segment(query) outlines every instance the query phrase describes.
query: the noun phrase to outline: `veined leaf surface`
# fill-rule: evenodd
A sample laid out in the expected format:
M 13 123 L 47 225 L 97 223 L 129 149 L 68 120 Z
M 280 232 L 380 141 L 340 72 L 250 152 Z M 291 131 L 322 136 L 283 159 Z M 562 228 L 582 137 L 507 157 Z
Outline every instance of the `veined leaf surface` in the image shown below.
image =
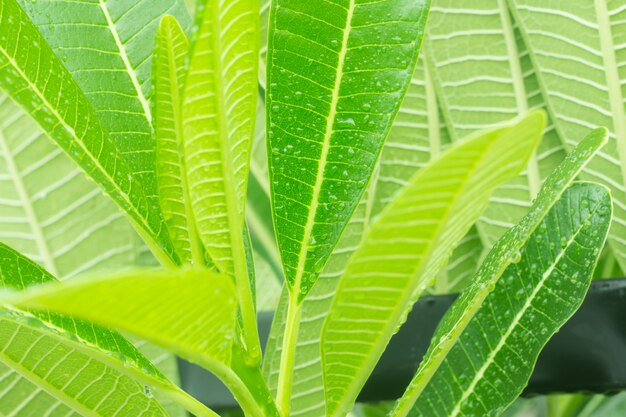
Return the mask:
M 96 185 L 84 178 L 82 171 L 48 138 L 41 131 L 33 120 L 4 94 L 0 93 L 0 240 L 34 260 L 61 279 L 79 274 L 85 271 L 125 266 L 133 263 L 133 231 L 122 213 Z
M 101 416 L 115 416 L 134 411 L 140 416 L 167 415 L 151 395 L 146 395 L 144 384 L 160 387 L 169 397 L 186 396 L 160 372 L 128 341 L 112 330 L 55 313 L 19 310 L 12 307 L 7 310 L 0 310 L 0 317 L 3 339 L 0 344 L 2 352 L 0 356 L 1 371 L 8 382 L 0 410 L 9 414 L 9 410 L 24 412 L 38 410 L 42 414 L 60 412 L 68 407 L 82 414 Z M 55 278 L 42 268 L 4 244 L 0 244 L 0 287 L 21 291 L 39 284 L 55 282 Z M 118 384 L 128 397 L 128 401 L 120 401 Z
M 185 60 L 189 52 L 189 43 L 185 34 L 174 17 L 164 16 L 158 28 L 153 64 L 154 88 L 154 121 L 156 145 L 157 177 L 159 200 L 172 241 L 182 261 L 188 263 L 203 259 L 203 254 L 196 236 L 195 223 L 192 211 L 184 162 L 183 143 L 182 98 L 185 70 Z
M 156 28 L 160 18 L 165 15 L 174 15 L 186 28 L 189 23 L 189 16 L 182 0 L 97 0 L 75 1 L 41 0 L 36 1 L 18 0 L 21 5 L 56 54 L 63 62 L 94 108 L 103 126 L 140 179 L 146 194 L 152 204 L 156 204 L 155 147 L 152 131 L 152 121 L 150 104 L 152 57 Z
M 246 275 L 245 271 L 235 271 L 243 258 L 243 249 L 241 244 L 251 144 L 254 134 L 257 99 L 258 32 L 259 8 L 258 0 L 234 0 L 230 2 L 207 0 L 200 3 L 197 12 L 197 31 L 192 49 L 184 96 L 183 115 L 185 140 L 184 149 L 192 206 L 200 237 L 212 259 L 221 271 L 228 274 Z
M 0 25 L 4 28 L 0 32 L 0 87 L 32 116 L 46 133 L 88 173 L 128 214 L 140 233 L 145 237 L 152 250 L 162 261 L 171 263 L 177 261 L 158 206 L 152 203 L 142 188 L 142 184 L 99 122 L 96 114 L 78 86 L 15 0 L 7 0 L 0 3 Z
M 468 415 L 497 416 L 518 396 L 527 383 L 539 353 L 551 337 L 573 314 L 580 306 L 588 289 L 598 257 L 605 242 L 611 220 L 612 205 L 609 191 L 605 187 L 591 183 L 576 183 L 569 188 L 547 214 L 519 253 L 520 259 L 508 266 L 458 338 L 408 414 L 409 416 L 442 415 L 453 417 Z M 468 297 L 462 297 L 451 309 L 468 309 Z M 441 328 L 435 335 L 445 335 L 450 329 Z M 439 340 L 434 339 L 434 345 L 440 344 Z
M 433 6 L 429 22 L 426 48 L 429 55 L 432 73 L 436 82 L 440 100 L 453 142 L 479 129 L 489 128 L 529 109 L 545 107 L 523 43 L 516 40 L 517 34 L 505 0 L 437 0 Z M 560 138 L 549 121 L 544 137 L 536 155 L 532 157 L 524 173 L 498 189 L 493 195 L 477 226 L 485 246 L 489 249 L 503 233 L 525 215 L 538 191 L 545 176 L 550 173 L 562 158 Z
M 427 15 L 428 2 L 421 0 L 387 0 L 376 2 L 345 0 L 320 6 L 310 1 L 279 0 L 272 3 L 269 27 L 269 44 L 267 76 L 268 153 L 275 227 L 286 279 L 293 291 L 301 300 L 308 293 L 331 253 L 366 187 L 387 134 L 409 83 L 415 64 Z
M 37 128 L 37 124 L 3 93 L 0 98 L 0 187 L 0 241 L 16 249 L 21 253 L 37 262 L 53 275 L 62 279 L 71 277 L 83 272 L 125 267 L 135 262 L 135 243 L 138 239 L 123 214 L 107 196 L 92 182 L 85 178 L 80 168 Z M 43 393 L 34 393 L 40 389 L 19 375 L 7 376 L 11 369 L 7 368 L 1 374 L 18 387 L 2 398 L 7 402 L 17 391 L 26 398 L 30 398 L 29 407 L 42 412 L 33 415 L 44 415 L 58 404 Z M 178 376 L 174 357 L 147 343 L 141 343 L 141 350 L 147 358 L 154 360 L 154 365 L 170 378 Z M 158 400 L 171 417 L 180 416 L 184 409 L 156 393 Z
M 626 60 L 626 49 L 622 47 L 626 37 L 626 0 L 609 1 L 597 0 L 592 2 L 577 0 L 547 4 L 540 1 L 516 0 L 510 2 L 512 12 L 519 24 L 537 70 L 541 86 L 558 129 L 568 147 L 574 146 L 587 130 L 596 126 L 607 126 L 610 132 L 609 143 L 584 170 L 583 178 L 602 183 L 611 189 L 614 203 L 614 218 L 609 241 L 623 270 L 626 266 L 626 175 L 626 117 L 624 106 L 626 97 L 624 67 Z
M 341 280 L 324 326 L 322 337 L 322 356 L 326 397 L 326 413 L 328 417 L 342 416 L 348 411 L 395 330 L 403 321 L 408 309 L 445 263 L 451 251 L 481 214 L 492 191 L 504 182 L 520 174 L 540 140 L 546 117 L 540 112 L 534 112 L 508 125 L 473 136 L 452 147 L 439 158 L 417 173 L 395 201 L 389 205 L 370 229 L 361 245 L 351 259 Z
M 395 412 L 396 416 L 406 416 L 412 405 L 420 396 L 438 370 L 444 370 L 441 366 L 448 352 L 453 348 L 459 337 L 490 293 L 490 288 L 494 288 L 496 282 L 508 266 L 518 259 L 523 246 L 541 223 L 549 211 L 588 162 L 607 141 L 607 130 L 602 128 L 590 133 L 565 159 L 546 180 L 530 212 L 513 228 L 509 229 L 488 254 L 470 285 L 455 304 L 458 307 L 449 311 L 440 325 L 433 339 L 434 341 L 422 362 L 416 375 L 397 405 Z

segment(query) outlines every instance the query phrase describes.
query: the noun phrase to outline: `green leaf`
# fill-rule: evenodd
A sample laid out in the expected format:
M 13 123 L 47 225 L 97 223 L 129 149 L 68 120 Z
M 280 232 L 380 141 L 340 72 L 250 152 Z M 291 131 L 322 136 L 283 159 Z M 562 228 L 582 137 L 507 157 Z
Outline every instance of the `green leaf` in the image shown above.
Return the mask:
M 251 144 L 254 133 L 257 98 L 258 6 L 254 0 L 240 0 L 224 3 L 213 0 L 201 1 L 197 14 L 197 31 L 192 49 L 184 96 L 183 115 L 185 142 L 185 158 L 193 210 L 201 239 L 216 265 L 223 273 L 248 276 L 237 268 L 243 258 L 243 248 L 241 242 Z
M 2 404 L 18 404 L 38 410 L 50 411 L 53 407 L 45 392 L 51 393 L 64 404 L 86 415 L 116 416 L 120 407 L 150 416 L 155 415 L 165 415 L 157 401 L 145 392 L 144 384 L 158 387 L 168 398 L 184 399 L 188 397 L 164 376 L 128 341 L 112 330 L 55 313 L 11 307 L 0 311 L 2 334 L 0 361 L 3 365 L 3 374 L 14 373 L 9 378 L 15 385 L 6 389 L 12 392 L 4 394 Z M 55 278 L 36 264 L 5 245 L 0 243 L 0 286 L 15 291 L 23 291 L 39 284 L 51 283 L 58 285 Z M 28 406 L 19 401 L 19 390 L 24 391 L 27 385 L 31 397 Z M 117 383 L 129 400 L 114 399 L 120 394 L 116 387 Z M 96 401 L 94 397 L 111 399 L 106 402 Z M 94 383 L 94 374 L 103 376 Z M 203 415 L 211 415 L 204 410 Z
M 535 112 L 498 129 L 478 134 L 453 146 L 439 158 L 417 173 L 395 201 L 389 205 L 370 229 L 362 244 L 351 259 L 339 285 L 323 330 L 322 341 L 322 356 L 326 397 L 326 414 L 333 417 L 342 415 L 348 411 L 395 330 L 403 322 L 408 309 L 445 263 L 454 247 L 464 236 L 483 210 L 491 193 L 496 187 L 520 173 L 540 140 L 546 117 L 541 112 Z
M 412 416 L 433 415 L 459 416 L 464 415 L 498 416 L 521 392 L 527 383 L 539 353 L 551 337 L 579 308 L 589 287 L 595 266 L 606 239 L 611 219 L 612 205 L 609 191 L 605 187 L 591 183 L 576 183 L 570 187 L 550 210 L 533 232 L 513 262 L 507 260 L 508 266 L 479 307 L 473 307 L 474 300 L 463 296 L 450 308 L 464 311 L 477 309 L 463 330 L 456 338 L 445 358 L 422 391 L 408 415 Z M 436 332 L 433 346 L 443 344 L 435 337 L 449 334 L 451 329 L 443 327 Z M 493 285 L 494 280 L 479 280 L 477 285 Z M 503 239 L 507 244 L 511 235 L 504 235 Z M 481 269 L 480 279 L 487 275 Z M 471 288 L 467 292 L 476 294 Z M 444 320 L 444 326 L 451 323 Z M 406 415 L 402 411 L 396 415 Z
M 523 0 L 509 1 L 514 16 L 520 26 L 538 75 L 541 87 L 560 135 L 569 148 L 574 147 L 588 129 L 597 126 L 607 126 L 610 132 L 609 143 L 585 169 L 582 178 L 601 183 L 610 188 L 613 196 L 615 213 L 609 241 L 623 270 L 626 266 L 626 166 L 626 117 L 624 106 L 625 99 L 623 66 L 626 62 L 626 51 L 620 46 L 624 41 L 623 35 L 625 27 L 626 4 L 624 0 L 591 2 L 580 0 L 547 4 L 541 1 Z
M 301 300 L 309 292 L 331 253 L 366 187 L 389 129 L 407 88 L 415 65 L 428 10 L 428 1 L 400 0 L 363 3 L 348 0 L 319 7 L 308 1 L 280 0 L 272 3 L 269 27 L 269 44 L 267 92 L 268 124 L 268 146 L 273 209 L 278 242 L 287 281 L 291 289 Z
M 156 30 L 160 17 L 167 14 L 175 16 L 186 28 L 190 22 L 183 0 L 91 0 L 87 1 L 19 0 L 20 4 L 41 32 L 44 38 L 69 71 L 95 110 L 101 123 L 141 181 L 146 195 L 151 204 L 157 204 L 157 194 L 155 170 L 155 144 L 152 136 L 151 97 L 151 61 Z
M 137 229 L 146 239 L 154 253 L 164 262 L 172 263 L 177 261 L 159 209 L 150 203 L 141 183 L 105 131 L 85 96 L 15 0 L 5 0 L 0 5 L 0 62 L 0 87 L 32 116 L 46 133 L 99 184 L 128 215 Z
M 157 174 L 159 201 L 171 238 L 179 256 L 184 263 L 202 263 L 204 256 L 196 234 L 194 217 L 191 208 L 188 183 L 184 162 L 184 155 L 181 151 L 183 143 L 182 97 L 185 74 L 185 60 L 189 52 L 189 43 L 185 34 L 174 17 L 164 16 L 157 30 L 157 37 L 153 62 L 154 68 L 153 72 L 155 89 L 154 98 L 154 119 L 156 146 Z
M 479 0 L 461 3 L 451 0 L 438 0 L 431 12 L 426 45 L 433 76 L 436 81 L 438 94 L 453 141 L 457 140 L 479 129 L 489 128 L 516 115 L 532 109 L 545 107 L 523 42 L 519 41 L 505 0 Z M 557 133 L 549 120 L 544 137 L 536 154 L 531 159 L 524 173 L 498 189 L 491 198 L 490 203 L 477 225 L 484 244 L 489 249 L 503 233 L 525 215 L 540 188 L 542 181 L 562 159 L 562 146 Z
M 530 212 L 513 228 L 509 229 L 488 254 L 470 285 L 455 304 L 456 308 L 450 310 L 433 338 L 434 341 L 421 364 L 418 372 L 396 408 L 396 416 L 405 416 L 412 405 L 420 396 L 438 370 L 444 370 L 441 366 L 446 357 L 493 288 L 499 278 L 513 261 L 519 259 L 520 252 L 531 235 L 539 226 L 551 208 L 560 198 L 588 161 L 599 151 L 600 147 L 607 142 L 607 130 L 602 128 L 593 131 L 574 149 L 546 180 Z

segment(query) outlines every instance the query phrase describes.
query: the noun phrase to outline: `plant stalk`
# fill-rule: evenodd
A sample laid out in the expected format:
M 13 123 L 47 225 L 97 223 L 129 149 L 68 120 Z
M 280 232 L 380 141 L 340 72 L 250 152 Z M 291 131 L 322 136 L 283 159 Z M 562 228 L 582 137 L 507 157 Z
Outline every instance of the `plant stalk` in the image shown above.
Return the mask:
M 282 350 L 280 362 L 279 376 L 277 394 L 277 404 L 283 417 L 288 417 L 290 411 L 291 393 L 295 360 L 296 346 L 299 328 L 301 312 L 301 306 L 298 301 L 298 293 L 294 290 L 289 292 L 289 300 L 286 326 L 283 336 Z

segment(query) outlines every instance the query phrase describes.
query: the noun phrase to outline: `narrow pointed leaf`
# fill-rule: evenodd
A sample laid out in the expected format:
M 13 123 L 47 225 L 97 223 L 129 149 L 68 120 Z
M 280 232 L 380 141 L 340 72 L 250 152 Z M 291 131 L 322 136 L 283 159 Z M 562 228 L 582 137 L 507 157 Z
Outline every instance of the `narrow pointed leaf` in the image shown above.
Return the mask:
M 512 12 L 520 26 L 538 75 L 541 87 L 559 132 L 568 148 L 575 146 L 588 129 L 598 126 L 607 126 L 610 132 L 609 143 L 586 168 L 583 173 L 583 178 L 606 185 L 611 189 L 615 207 L 614 219 L 609 238 L 609 242 L 622 268 L 626 267 L 626 177 L 626 126 L 624 76 L 623 68 L 626 63 L 626 49 L 622 48 L 626 26 L 626 0 L 588 2 L 581 0 L 552 3 L 528 0 L 515 0 L 509 2 Z
M 187 168 L 192 207 L 200 236 L 208 252 L 220 271 L 230 274 L 242 272 L 235 271 L 243 256 L 241 241 L 251 145 L 254 133 L 257 98 L 258 33 L 259 5 L 256 0 L 236 0 L 229 2 L 207 0 L 199 3 L 196 22 L 198 28 L 192 48 L 185 90 L 183 107 L 185 163 Z
M 498 416 L 521 392 L 527 383 L 540 351 L 551 337 L 579 308 L 588 289 L 598 257 L 605 242 L 611 220 L 612 205 L 609 192 L 605 187 L 590 183 L 578 183 L 571 186 L 547 214 L 519 253 L 520 259 L 509 265 L 462 332 L 408 414 L 409 416 L 442 415 L 453 417 L 469 415 Z M 451 309 L 473 309 L 462 302 L 468 298 L 463 297 Z M 440 329 L 437 334 L 446 334 L 449 329 Z M 441 343 L 435 339 L 434 345 Z
M 32 116 L 46 133 L 100 185 L 129 216 L 139 232 L 144 236 L 155 254 L 164 262 L 171 263 L 177 261 L 158 206 L 151 203 L 140 182 L 104 129 L 86 97 L 15 0 L 3 0 L 0 5 L 0 87 Z
M 151 61 L 156 30 L 160 16 L 173 15 L 187 28 L 190 20 L 182 0 L 104 0 L 70 1 L 44 0 L 37 1 L 17 0 L 41 32 L 44 38 L 69 71 L 94 108 L 101 123 L 141 181 L 146 194 L 153 204 L 157 203 L 155 164 L 155 144 L 152 136 L 151 99 Z
M 16 386 L 29 387 L 31 397 L 27 404 L 21 404 L 24 409 L 47 410 L 54 409 L 47 398 L 45 392 L 52 393 L 63 404 L 82 413 L 98 416 L 115 416 L 119 413 L 135 411 L 138 415 L 153 416 L 167 416 L 156 400 L 145 393 L 145 384 L 160 388 L 167 397 L 186 397 L 183 393 L 172 383 L 128 341 L 114 331 L 85 321 L 54 313 L 10 307 L 6 310 L 0 310 L 0 318 L 3 338 L 0 342 L 0 362 L 14 373 L 10 378 Z M 0 287 L 17 291 L 23 291 L 39 284 L 55 283 L 56 279 L 42 268 L 4 244 L 0 244 Z M 20 395 L 11 389 L 3 397 L 2 404 L 8 406 Z M 118 388 L 124 391 L 130 400 L 120 402 Z M 94 375 L 102 375 L 95 382 Z
M 154 69 L 153 73 L 155 90 L 154 99 L 154 119 L 156 146 L 157 174 L 159 201 L 171 238 L 182 262 L 190 263 L 193 257 L 192 248 L 198 242 L 191 242 L 195 237 L 195 223 L 191 209 L 183 154 L 182 93 L 185 74 L 185 60 L 189 51 L 189 43 L 185 34 L 174 17 L 164 16 L 158 28 L 153 63 Z M 196 247 L 196 258 L 202 259 L 201 253 Z
M 482 212 L 492 191 L 504 182 L 520 174 L 540 140 L 546 117 L 541 112 L 534 112 L 499 129 L 480 133 L 453 146 L 439 158 L 417 173 L 398 197 L 384 211 L 370 229 L 361 245 L 351 259 L 341 280 L 324 326 L 322 337 L 322 356 L 326 397 L 326 415 L 332 417 L 344 415 L 354 403 L 359 392 L 397 327 L 401 325 L 410 306 L 445 264 L 451 251 L 463 237 Z
M 300 300 L 309 292 L 331 253 L 366 187 L 392 122 L 408 86 L 415 64 L 426 20 L 428 1 L 390 0 L 363 3 L 351 0 L 329 3 L 322 7 L 308 1 L 281 0 L 271 3 L 267 78 L 268 145 L 272 198 L 277 237 L 287 281 Z
M 411 406 L 422 393 L 435 373 L 440 369 L 448 353 L 453 347 L 466 327 L 490 292 L 490 288 L 494 288 L 496 282 L 510 264 L 518 258 L 522 247 L 546 216 L 552 206 L 556 203 L 583 168 L 607 141 L 607 130 L 601 128 L 593 131 L 574 149 L 546 180 L 529 213 L 513 228 L 509 229 L 488 254 L 469 287 L 464 291 L 456 304 L 458 307 L 448 312 L 433 338 L 434 342 L 427 353 L 416 375 L 395 410 L 398 416 L 405 416 Z

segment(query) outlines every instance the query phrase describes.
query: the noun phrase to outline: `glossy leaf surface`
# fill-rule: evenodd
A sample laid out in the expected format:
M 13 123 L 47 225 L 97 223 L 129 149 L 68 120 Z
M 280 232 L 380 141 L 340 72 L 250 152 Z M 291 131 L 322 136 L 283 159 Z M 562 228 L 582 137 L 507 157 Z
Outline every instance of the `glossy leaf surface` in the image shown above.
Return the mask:
M 157 25 L 163 15 L 173 15 L 187 28 L 189 24 L 189 16 L 182 0 L 89 0 L 85 1 L 29 0 L 18 0 L 47 42 L 69 71 L 94 108 L 101 123 L 129 164 L 133 172 L 141 181 L 145 192 L 152 204 L 156 204 L 155 146 L 152 134 L 151 95 L 151 61 Z
M 339 416 L 348 411 L 395 330 L 403 321 L 407 310 L 445 264 L 451 251 L 467 232 L 483 210 L 492 191 L 504 182 L 520 174 L 539 141 L 546 117 L 540 112 L 534 112 L 506 126 L 468 138 L 448 150 L 439 158 L 417 173 L 395 201 L 389 205 L 370 229 L 362 244 L 353 256 L 339 285 L 322 334 L 322 356 L 327 407 L 327 416 Z
M 0 32 L 0 86 L 34 118 L 45 132 L 58 143 L 60 147 L 126 211 L 138 230 L 146 239 L 154 253 L 164 262 L 173 262 L 177 261 L 158 206 L 153 204 L 144 190 L 140 181 L 101 125 L 95 112 L 78 86 L 15 0 L 7 0 L 0 3 L 0 25 L 4 28 Z
M 383 144 L 412 75 L 424 28 L 428 7 L 427 1 L 387 0 L 380 2 L 364 2 L 349 0 L 329 3 L 323 7 L 307 1 L 280 0 L 273 3 L 270 16 L 267 72 L 268 148 L 275 226 L 286 279 L 292 289 L 301 299 L 309 292 L 331 253 L 366 187 Z
M 406 416 L 411 406 L 420 396 L 438 370 L 444 370 L 441 366 L 448 354 L 483 302 L 488 296 L 507 267 L 519 258 L 520 252 L 531 235 L 539 226 L 551 208 L 556 203 L 583 168 L 607 141 L 607 133 L 606 129 L 597 129 L 589 134 L 567 157 L 546 180 L 530 212 L 513 228 L 509 229 L 488 254 L 470 285 L 455 304 L 457 307 L 449 311 L 438 328 L 437 334 L 433 337 L 434 341 L 421 364 L 418 372 L 397 405 L 395 415 Z
M 509 265 L 448 353 L 437 371 L 420 395 L 408 416 L 443 415 L 451 417 L 466 415 L 498 416 L 521 392 L 527 383 L 539 353 L 548 340 L 571 316 L 581 304 L 589 286 L 598 257 L 606 239 L 611 219 L 611 201 L 609 192 L 605 187 L 590 183 L 577 183 L 568 189 L 539 225 L 520 252 L 520 258 Z M 458 304 L 450 308 L 469 308 Z M 448 333 L 442 329 L 437 335 Z

